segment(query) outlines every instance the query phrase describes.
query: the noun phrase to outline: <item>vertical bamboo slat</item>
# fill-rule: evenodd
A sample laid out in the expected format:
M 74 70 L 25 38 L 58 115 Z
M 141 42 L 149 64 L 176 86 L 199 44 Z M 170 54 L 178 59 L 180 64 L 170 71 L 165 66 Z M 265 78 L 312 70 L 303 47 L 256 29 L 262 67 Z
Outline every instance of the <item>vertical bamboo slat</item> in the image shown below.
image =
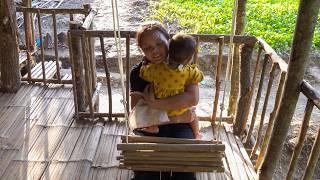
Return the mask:
M 251 136 L 254 126 L 256 118 L 256 117 L 259 107 L 261 95 L 264 81 L 264 77 L 266 68 L 268 61 L 268 55 L 265 55 L 264 58 L 264 62 L 262 68 L 262 70 L 260 76 L 259 85 L 256 98 L 255 103 L 253 114 L 252 116 L 250 125 L 246 139 L 245 145 L 248 146 L 250 141 Z
M 261 164 L 267 150 L 268 145 L 270 140 L 271 134 L 274 126 L 274 122 L 277 111 L 280 105 L 280 100 L 283 92 L 284 84 L 285 80 L 286 72 L 281 72 L 280 79 L 277 92 L 276 95 L 275 103 L 274 104 L 274 108 L 270 115 L 268 126 L 265 134 L 259 155 L 256 162 L 256 169 L 258 169 Z
M 257 150 L 261 140 L 262 136 L 262 130 L 265 116 L 268 104 L 270 94 L 274 78 L 276 68 L 276 64 L 272 64 L 271 70 L 269 74 L 269 80 L 266 94 L 263 107 L 260 121 L 258 131 L 257 139 L 255 144 L 251 153 L 251 157 L 253 157 Z
M 305 171 L 302 179 L 305 180 L 311 180 L 314 173 L 315 167 L 316 169 L 316 165 L 320 156 L 320 130 L 319 128 L 317 136 L 312 148 L 311 155 L 309 157 L 306 170 Z
M 90 73 L 89 62 L 87 61 L 91 60 L 88 58 L 88 47 L 85 35 L 83 34 L 81 38 L 82 42 L 83 60 L 84 67 L 85 71 L 85 84 L 86 88 L 85 95 L 86 93 L 87 102 L 89 106 L 89 110 L 90 112 L 91 118 L 94 118 L 94 113 L 92 99 L 92 87 L 90 81 Z
M 59 82 L 60 83 L 61 83 L 60 68 L 59 60 L 58 47 L 57 31 L 56 13 L 54 10 L 52 14 L 53 20 L 54 40 L 55 55 L 56 61 L 57 78 Z
M 289 180 L 293 179 L 295 170 L 298 160 L 298 158 L 301 152 L 303 147 L 303 143 L 305 139 L 309 125 L 310 120 L 314 104 L 313 106 L 313 104 L 312 100 L 308 100 L 307 103 L 305 110 L 304 117 L 300 131 L 300 132 L 297 144 L 295 146 L 293 154 L 291 159 L 289 168 L 286 179 Z
M 43 80 L 45 86 L 46 84 L 46 74 L 45 70 L 44 57 L 44 52 L 43 41 L 42 37 L 43 38 L 42 34 L 41 19 L 40 11 L 39 9 L 37 14 L 38 22 L 39 34 L 40 42 L 41 58 L 42 74 L 42 76 Z
M 71 22 L 72 20 L 73 22 L 74 18 L 73 14 L 69 14 L 69 18 Z
M 29 44 L 30 44 L 29 39 L 30 33 L 27 26 L 24 26 L 25 30 L 25 41 L 26 45 L 27 57 L 27 65 L 28 83 L 31 83 L 31 65 L 32 63 L 31 52 Z M 27 17 L 28 15 L 28 13 L 24 12 L 24 17 Z M 28 23 L 26 19 L 27 18 L 24 18 L 24 22 L 25 24 Z
M 212 128 L 214 129 L 215 122 L 216 120 L 216 116 L 218 108 L 218 105 L 220 93 L 220 88 L 221 82 L 220 78 L 222 62 L 223 50 L 224 42 L 224 38 L 223 36 L 219 38 L 219 49 L 218 60 L 216 66 L 216 84 L 216 88 L 214 100 L 213 112 L 211 118 L 211 122 L 213 126 Z
M 100 38 L 100 43 L 103 60 L 103 63 L 106 75 L 107 83 L 108 92 L 109 108 L 109 112 L 108 110 L 109 115 L 108 116 L 110 122 L 112 119 L 112 99 L 111 88 L 110 75 L 107 63 L 107 60 L 105 50 L 103 38 L 102 36 L 98 37 Z
M 126 74 L 126 109 L 128 114 L 130 111 L 130 104 L 129 100 L 130 102 L 129 93 L 129 84 L 130 80 L 129 82 L 130 76 L 129 78 L 130 58 L 130 34 L 128 33 L 126 37 L 126 72 L 125 70 Z
M 235 43 L 232 52 L 233 50 L 233 57 L 232 61 L 230 65 L 231 73 L 231 81 L 230 92 L 228 110 L 228 115 L 235 115 L 237 106 L 237 103 L 239 95 L 239 89 L 240 85 L 239 81 L 240 77 L 240 60 L 239 56 L 240 56 L 239 52 L 239 48 L 240 44 L 239 43 Z

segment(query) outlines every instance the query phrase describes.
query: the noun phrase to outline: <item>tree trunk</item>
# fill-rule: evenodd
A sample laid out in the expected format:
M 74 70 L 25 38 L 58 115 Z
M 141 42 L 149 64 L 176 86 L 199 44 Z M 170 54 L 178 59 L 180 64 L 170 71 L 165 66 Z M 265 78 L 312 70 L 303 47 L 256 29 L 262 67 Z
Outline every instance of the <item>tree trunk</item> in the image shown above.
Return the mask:
M 1 0 L 0 3 L 0 51 L 1 77 L 2 85 L 1 90 L 5 92 L 16 92 L 19 88 L 21 83 L 20 78 L 19 63 L 18 46 L 16 24 L 16 12 L 15 8 L 14 1 L 10 0 Z
M 236 104 L 238 99 L 239 93 L 239 63 L 240 65 L 239 56 L 239 44 L 235 44 L 234 49 L 234 53 L 232 66 L 231 83 L 231 87 L 229 100 L 228 115 L 235 114 L 236 108 Z M 239 0 L 238 3 L 237 13 L 236 18 L 236 25 L 235 34 L 238 35 L 242 35 L 244 32 L 245 27 L 246 7 L 247 0 Z
M 246 121 L 247 123 L 246 113 L 250 107 L 250 104 L 247 102 L 251 102 L 250 97 L 250 88 L 251 84 L 250 79 L 250 72 L 251 58 L 253 49 L 252 45 L 250 45 L 244 44 L 241 48 L 241 64 L 240 85 L 241 87 L 240 92 L 241 96 L 238 102 L 238 109 L 236 115 L 234 129 L 234 134 L 240 136 L 240 135 L 243 131 L 245 129 Z
M 272 177 L 281 154 L 286 136 L 296 107 L 297 102 L 300 92 L 300 86 L 302 82 L 309 53 L 312 44 L 312 40 L 317 19 L 320 5 L 320 0 L 301 0 L 297 20 L 293 42 L 288 69 L 285 86 L 279 109 L 276 116 L 275 123 L 270 141 L 266 155 L 261 167 L 258 172 L 259 172 L 259 180 L 267 180 L 272 179 Z

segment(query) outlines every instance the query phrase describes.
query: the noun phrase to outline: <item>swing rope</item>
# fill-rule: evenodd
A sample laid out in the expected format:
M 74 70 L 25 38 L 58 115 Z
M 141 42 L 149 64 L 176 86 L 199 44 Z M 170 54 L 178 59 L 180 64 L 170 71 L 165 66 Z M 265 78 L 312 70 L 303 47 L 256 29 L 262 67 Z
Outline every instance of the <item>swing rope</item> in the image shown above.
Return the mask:
M 218 129 L 217 138 L 217 142 L 220 138 L 220 128 L 222 121 L 222 116 L 224 109 L 224 105 L 226 93 L 226 87 L 229 82 L 230 82 L 231 76 L 231 70 L 233 63 L 233 52 L 234 48 L 233 39 L 235 34 L 236 26 L 235 27 L 236 19 L 236 15 L 238 7 L 238 0 L 234 0 L 234 5 L 232 19 L 231 36 L 230 34 L 229 48 L 227 64 L 226 73 L 224 78 L 224 82 L 223 95 L 222 101 L 220 105 L 220 115 Z
M 112 10 L 113 20 L 114 38 L 116 46 L 117 51 L 119 71 L 120 71 L 121 85 L 122 95 L 123 99 L 121 101 L 123 105 L 124 109 L 126 130 L 126 143 L 128 143 L 128 136 L 129 132 L 128 119 L 127 105 L 128 105 L 125 99 L 126 94 L 125 91 L 124 79 L 123 66 L 122 52 L 121 45 L 121 37 L 119 25 L 119 17 L 117 0 L 111 0 Z M 117 37 L 118 35 L 118 39 Z

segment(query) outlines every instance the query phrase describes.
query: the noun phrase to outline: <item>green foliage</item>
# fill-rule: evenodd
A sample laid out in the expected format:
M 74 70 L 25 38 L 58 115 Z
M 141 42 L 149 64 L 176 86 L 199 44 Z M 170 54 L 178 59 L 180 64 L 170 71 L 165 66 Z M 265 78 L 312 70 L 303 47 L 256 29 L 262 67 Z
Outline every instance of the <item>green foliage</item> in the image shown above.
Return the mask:
M 233 0 L 162 0 L 155 3 L 153 7 L 153 14 L 151 18 L 164 22 L 175 23 L 183 27 L 187 27 L 188 28 L 184 31 L 188 33 L 213 34 L 230 34 L 232 21 L 233 5 Z M 245 34 L 263 38 L 274 48 L 278 50 L 288 50 L 291 45 L 294 31 L 297 13 L 298 11 L 299 1 L 295 0 L 252 0 L 247 1 L 246 12 L 246 17 Z M 314 47 L 320 48 L 320 16 L 319 16 L 314 38 Z

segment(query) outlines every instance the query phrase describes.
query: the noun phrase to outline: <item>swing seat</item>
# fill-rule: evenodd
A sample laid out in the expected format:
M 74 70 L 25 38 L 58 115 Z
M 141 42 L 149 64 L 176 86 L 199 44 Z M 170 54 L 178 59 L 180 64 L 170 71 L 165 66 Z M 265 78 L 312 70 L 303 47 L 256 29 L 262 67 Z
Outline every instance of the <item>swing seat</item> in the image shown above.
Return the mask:
M 225 146 L 221 141 L 213 141 L 189 139 L 170 138 L 143 136 L 128 136 L 128 143 L 126 143 L 126 136 L 122 136 L 122 143 L 117 145 L 117 149 L 121 151 L 119 156 L 116 157 L 120 161 L 119 168 L 142 171 L 162 171 L 185 172 L 224 172 L 223 162 Z

